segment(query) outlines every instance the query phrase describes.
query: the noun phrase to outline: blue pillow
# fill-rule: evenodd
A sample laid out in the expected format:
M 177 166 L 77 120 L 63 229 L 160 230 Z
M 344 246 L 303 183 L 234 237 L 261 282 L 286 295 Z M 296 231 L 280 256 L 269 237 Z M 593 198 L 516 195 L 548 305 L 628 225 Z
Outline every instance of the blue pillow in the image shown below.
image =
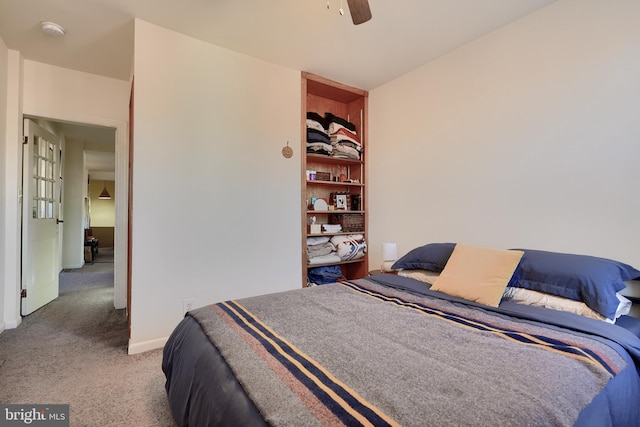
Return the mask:
M 584 302 L 587 306 L 609 319 L 614 319 L 619 302 L 616 293 L 626 288 L 623 281 L 632 280 L 640 277 L 640 271 L 626 264 L 608 259 L 582 255 L 559 253 L 535 250 L 522 249 L 524 254 L 508 286 L 513 286 L 533 290 Z
M 442 271 L 455 247 L 455 243 L 432 243 L 413 249 L 394 263 L 391 269 L 417 269 L 428 270 L 438 272 Z

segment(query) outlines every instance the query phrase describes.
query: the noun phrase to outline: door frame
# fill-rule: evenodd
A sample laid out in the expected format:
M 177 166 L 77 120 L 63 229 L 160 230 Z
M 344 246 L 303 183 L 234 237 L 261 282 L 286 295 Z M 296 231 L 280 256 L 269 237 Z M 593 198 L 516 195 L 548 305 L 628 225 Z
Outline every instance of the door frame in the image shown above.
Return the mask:
M 128 244 L 129 237 L 128 230 L 129 188 L 129 129 L 128 122 L 124 120 L 116 120 L 79 114 L 65 114 L 59 112 L 55 114 L 34 116 L 33 114 L 23 114 L 23 118 L 38 118 L 51 121 L 60 121 L 88 125 L 94 125 L 115 128 L 115 192 L 117 196 L 115 200 L 114 260 L 114 309 L 123 309 L 127 307 Z

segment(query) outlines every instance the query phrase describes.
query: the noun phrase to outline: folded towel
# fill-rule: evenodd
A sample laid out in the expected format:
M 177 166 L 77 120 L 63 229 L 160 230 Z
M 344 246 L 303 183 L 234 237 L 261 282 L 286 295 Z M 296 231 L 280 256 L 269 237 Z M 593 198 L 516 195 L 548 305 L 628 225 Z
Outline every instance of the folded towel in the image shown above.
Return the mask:
M 309 260 L 316 257 L 320 257 L 328 255 L 335 251 L 335 248 L 332 243 L 328 242 L 327 243 L 319 245 L 307 246 L 306 250 L 307 254 Z
M 315 257 L 308 260 L 310 266 L 311 265 L 316 265 L 325 264 L 336 263 L 341 261 L 341 259 L 335 252 L 328 255 L 324 256 Z

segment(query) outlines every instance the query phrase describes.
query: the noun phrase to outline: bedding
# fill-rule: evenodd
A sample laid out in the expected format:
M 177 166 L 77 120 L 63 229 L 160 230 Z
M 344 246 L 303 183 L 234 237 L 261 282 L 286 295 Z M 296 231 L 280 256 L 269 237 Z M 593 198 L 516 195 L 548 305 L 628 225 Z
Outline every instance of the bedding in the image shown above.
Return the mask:
M 455 243 L 431 243 L 413 249 L 403 256 L 393 264 L 392 269 L 396 270 L 403 269 L 417 269 L 441 272 L 444 268 L 456 245 Z
M 395 273 L 401 276 L 411 278 L 423 282 L 427 284 L 432 285 L 439 276 L 440 273 L 432 271 L 427 270 L 415 269 L 405 269 L 403 270 L 397 270 Z
M 614 319 L 620 302 L 615 294 L 626 288 L 625 281 L 632 280 L 640 277 L 640 271 L 626 264 L 613 260 L 591 256 L 559 253 L 544 251 L 525 249 L 521 262 L 512 279 L 510 285 L 547 293 L 583 302 L 595 311 L 607 318 Z
M 518 287 L 584 303 L 591 309 L 604 318 L 613 321 L 626 311 L 629 302 L 620 299 L 620 292 L 626 287 L 625 282 L 640 279 L 640 271 L 629 265 L 614 260 L 592 256 L 526 249 L 510 249 L 524 253 L 508 284 L 509 287 Z M 425 270 L 439 273 L 443 271 L 458 243 L 430 243 L 411 250 L 393 264 L 392 269 Z
M 630 331 L 631 333 L 640 338 L 640 319 L 627 315 L 623 315 L 617 320 L 616 324 Z
M 175 418 L 180 426 L 233 425 L 451 425 L 574 425 L 579 426 L 640 425 L 640 339 L 623 327 L 569 313 L 504 301 L 496 308 L 428 289 L 423 282 L 396 275 L 376 275 L 361 279 L 218 303 L 189 312 L 172 334 L 164 348 L 162 367 L 166 377 L 166 390 Z
M 507 286 L 502 296 L 502 300 L 515 302 L 521 304 L 534 305 L 561 311 L 566 311 L 580 315 L 612 323 L 616 323 L 619 318 L 629 313 L 631 308 L 631 301 L 619 293 L 615 294 L 620 302 L 614 319 L 608 319 L 591 309 L 582 302 L 536 291 L 532 291 L 527 289 Z M 428 285 L 433 285 L 441 273 L 428 270 L 412 269 L 405 270 L 397 270 L 396 274 L 423 282 Z
M 611 323 L 615 323 L 618 318 L 629 313 L 631 306 L 631 301 L 619 294 L 615 294 L 620 302 L 614 319 L 609 319 L 589 308 L 585 303 L 541 292 L 515 287 L 507 287 L 502 297 L 505 300 L 513 301 L 522 304 L 535 305 L 562 311 L 566 311 Z

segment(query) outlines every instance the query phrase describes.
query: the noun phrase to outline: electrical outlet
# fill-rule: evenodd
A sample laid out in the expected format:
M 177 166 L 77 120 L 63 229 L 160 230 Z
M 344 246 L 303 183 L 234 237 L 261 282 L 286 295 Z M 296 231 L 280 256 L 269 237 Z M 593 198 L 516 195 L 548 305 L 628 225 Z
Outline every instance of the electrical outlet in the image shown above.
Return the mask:
M 184 299 L 183 302 L 183 314 L 185 314 L 189 311 L 191 311 L 194 307 L 195 300 L 192 298 L 188 298 L 190 299 Z

